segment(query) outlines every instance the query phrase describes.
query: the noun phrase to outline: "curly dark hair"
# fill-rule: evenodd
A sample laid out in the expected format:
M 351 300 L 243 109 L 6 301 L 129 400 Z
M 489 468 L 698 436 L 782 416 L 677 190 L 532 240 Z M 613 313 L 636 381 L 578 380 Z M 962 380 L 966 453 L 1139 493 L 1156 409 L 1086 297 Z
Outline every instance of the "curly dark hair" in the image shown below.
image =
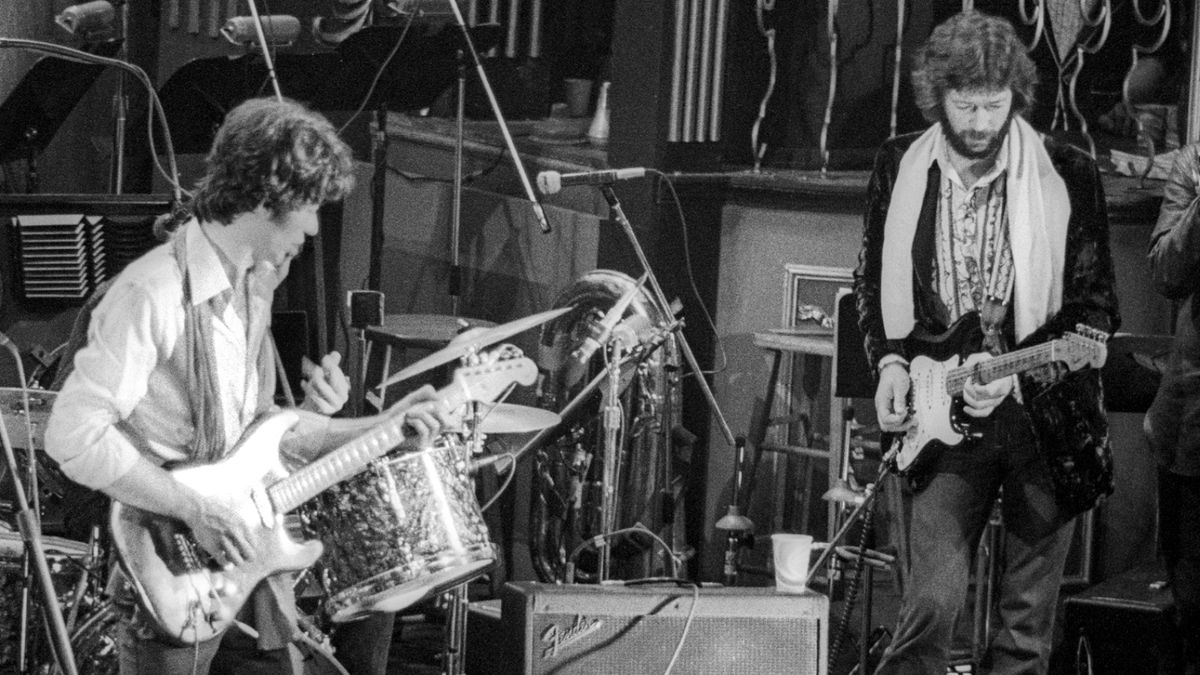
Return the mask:
M 1004 19 L 972 10 L 956 14 L 935 28 L 926 42 L 916 51 L 911 75 L 915 101 L 927 122 L 939 122 L 944 115 L 942 104 L 947 90 L 999 90 L 1010 88 L 1013 93 L 1012 114 L 1023 114 L 1031 106 L 1037 79 L 1036 68 L 1011 23 Z
M 198 182 L 189 208 L 199 220 L 228 224 L 240 213 L 252 211 L 261 204 L 275 219 L 308 204 L 321 204 L 342 199 L 354 186 L 352 153 L 326 118 L 295 101 L 257 98 L 245 101 L 230 111 L 218 131 L 206 160 L 206 173 Z

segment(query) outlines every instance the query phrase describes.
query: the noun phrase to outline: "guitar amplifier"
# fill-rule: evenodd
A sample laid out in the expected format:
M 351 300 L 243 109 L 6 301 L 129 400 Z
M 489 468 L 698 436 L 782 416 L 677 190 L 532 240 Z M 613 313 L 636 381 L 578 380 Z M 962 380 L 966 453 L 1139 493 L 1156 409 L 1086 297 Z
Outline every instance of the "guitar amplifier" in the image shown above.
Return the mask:
M 1167 675 L 1179 671 L 1177 666 L 1179 643 L 1174 616 L 1175 609 L 1170 590 L 1162 585 L 1167 576 L 1161 564 L 1149 563 L 1112 577 L 1064 601 L 1064 647 L 1068 652 L 1073 672 L 1088 672 L 1094 675 L 1125 675 L 1130 673 Z
M 693 588 L 669 584 L 624 586 L 558 585 L 510 581 L 501 592 L 507 659 L 501 672 L 554 675 L 609 673 L 659 675 L 666 670 L 681 639 L 683 643 L 673 672 L 700 675 L 743 673 L 786 673 L 800 675 L 823 675 L 827 674 L 828 598 L 816 593 L 793 595 L 777 593 L 773 588 L 701 588 L 697 597 Z

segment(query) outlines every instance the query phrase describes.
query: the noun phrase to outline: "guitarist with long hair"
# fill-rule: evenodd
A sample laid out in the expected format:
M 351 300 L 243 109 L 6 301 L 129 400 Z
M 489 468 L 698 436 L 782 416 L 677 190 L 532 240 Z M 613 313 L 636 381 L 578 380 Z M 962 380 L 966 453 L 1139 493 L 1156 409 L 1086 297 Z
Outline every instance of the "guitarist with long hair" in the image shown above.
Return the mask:
M 204 556 L 227 568 L 265 564 L 256 545 L 257 531 L 247 515 L 264 511 L 247 493 L 204 491 L 177 479 L 164 465 L 211 465 L 228 457 L 252 423 L 273 407 L 277 362 L 269 332 L 273 294 L 307 239 L 317 233 L 319 206 L 343 198 L 353 185 L 351 152 L 324 117 L 291 100 L 250 99 L 230 111 L 217 134 L 189 206 L 194 217 L 181 222 L 168 241 L 127 266 L 91 313 L 86 342 L 58 396 L 46 431 L 46 449 L 70 479 L 103 492 L 124 506 L 182 523 Z M 294 673 L 288 647 L 296 630 L 295 604 L 288 575 L 271 574 L 250 589 L 222 589 L 247 595 L 236 619 L 254 631 L 225 630 L 211 639 L 185 644 L 161 632 L 136 598 L 128 575 L 116 568 L 109 589 L 122 614 L 119 639 L 121 673 L 155 675 L 216 672 Z M 296 468 L 355 435 L 354 420 L 330 420 L 348 399 L 348 384 L 335 351 L 306 369 L 298 423 L 267 453 Z M 408 396 L 394 407 L 412 433 L 427 439 L 446 421 L 444 407 L 427 387 Z M 235 482 L 242 477 L 228 475 L 217 480 Z
M 919 435 L 916 427 L 951 426 L 937 415 L 952 416 L 963 433 L 951 443 L 935 440 L 908 452 L 904 472 L 909 550 L 900 552 L 907 565 L 898 625 L 877 673 L 946 673 L 954 625 L 966 601 L 971 554 L 1001 492 L 1005 535 L 998 603 L 1000 629 L 983 662 L 986 673 L 1045 673 L 1048 668 L 1057 598 L 1076 516 L 1111 491 L 1111 461 L 1097 368 L 1070 371 L 1052 364 L 999 376 L 987 366 L 990 357 L 1056 340 L 1081 325 L 1095 335 L 1110 334 L 1118 325 L 1104 195 L 1096 166 L 1086 153 L 1038 134 L 1023 117 L 1032 101 L 1037 72 L 1009 21 L 968 10 L 941 23 L 915 55 L 912 77 L 916 102 L 931 125 L 926 131 L 887 140 L 879 151 L 870 182 L 863 243 L 854 284 L 867 353 L 878 374 L 876 410 L 882 430 L 896 434 L 898 448 Z M 925 366 L 962 359 L 971 364 L 963 371 Z M 924 399 L 950 399 L 943 413 Z

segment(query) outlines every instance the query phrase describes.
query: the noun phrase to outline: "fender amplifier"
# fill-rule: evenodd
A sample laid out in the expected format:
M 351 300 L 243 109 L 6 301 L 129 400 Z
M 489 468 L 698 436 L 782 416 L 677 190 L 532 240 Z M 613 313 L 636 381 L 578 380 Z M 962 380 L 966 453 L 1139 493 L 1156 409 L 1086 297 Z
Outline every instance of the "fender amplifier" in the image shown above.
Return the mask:
M 683 641 L 673 672 L 700 675 L 743 673 L 786 673 L 800 675 L 827 674 L 828 597 L 815 593 L 792 595 L 778 593 L 772 588 L 701 588 L 697 596 L 693 588 L 671 584 L 623 586 L 557 585 L 511 581 L 502 590 L 502 612 L 508 655 L 503 672 L 556 675 L 610 673 L 660 675 L 666 670 L 679 643 Z

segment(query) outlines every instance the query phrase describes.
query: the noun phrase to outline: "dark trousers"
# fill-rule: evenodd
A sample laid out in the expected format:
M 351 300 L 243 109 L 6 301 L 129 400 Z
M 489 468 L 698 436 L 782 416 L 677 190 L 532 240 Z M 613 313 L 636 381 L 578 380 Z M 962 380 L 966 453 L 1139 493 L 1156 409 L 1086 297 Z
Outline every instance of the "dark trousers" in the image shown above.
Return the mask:
M 906 495 L 908 539 L 907 571 L 897 628 L 876 673 L 926 675 L 946 672 L 955 625 L 966 603 L 972 556 L 1001 488 L 1004 529 L 997 606 L 1001 628 L 989 647 L 982 668 L 989 673 L 1046 673 L 1048 669 L 1057 599 L 1072 533 L 1072 519 L 1063 514 L 1055 500 L 1048 469 L 1038 449 L 1030 422 L 1019 404 L 1009 398 L 987 419 L 972 425 L 979 438 L 969 438 L 956 447 L 945 450 L 932 469 L 934 473 L 922 490 Z
M 1182 649 L 1182 672 L 1191 675 L 1200 674 L 1200 477 L 1183 476 L 1160 469 L 1158 477 L 1159 544 L 1166 566 L 1176 610 Z
M 334 629 L 331 639 L 335 657 L 348 672 L 354 675 L 386 675 L 394 627 L 395 613 L 376 613 L 355 621 L 339 625 Z
M 229 629 L 223 636 L 192 646 L 183 647 L 170 644 L 150 636 L 131 616 L 121 621 L 119 631 L 119 666 L 121 675 L 205 675 L 299 675 L 289 649 L 258 650 L 256 640 L 236 628 Z

